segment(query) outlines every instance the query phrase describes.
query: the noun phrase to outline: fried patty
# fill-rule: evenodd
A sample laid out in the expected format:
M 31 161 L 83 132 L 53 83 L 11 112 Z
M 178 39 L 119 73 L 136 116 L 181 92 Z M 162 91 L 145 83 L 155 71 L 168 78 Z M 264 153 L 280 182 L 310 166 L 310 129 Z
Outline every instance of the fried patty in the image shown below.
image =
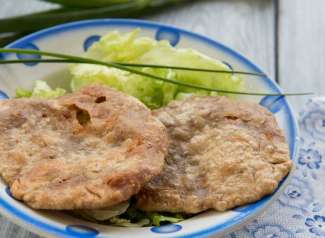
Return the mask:
M 256 104 L 244 102 L 232 101 L 224 97 L 194 97 L 181 101 L 173 102 L 166 107 L 158 110 L 154 113 L 167 128 L 170 144 L 165 166 L 162 174 L 152 179 L 140 192 L 137 196 L 137 207 L 143 210 L 151 211 L 196 213 L 210 209 L 214 209 L 218 211 L 224 211 L 235 207 L 254 202 L 271 193 L 276 189 L 279 183 L 288 173 L 292 167 L 292 163 L 289 157 L 289 149 L 283 133 L 279 128 L 273 115 L 264 108 Z
M 143 185 L 162 171 L 165 156 L 167 152 L 167 133 L 161 122 L 152 115 L 151 111 L 135 98 L 105 87 L 95 86 L 90 86 L 75 93 L 53 100 L 25 99 L 13 99 L 0 102 L 0 173 L 2 177 L 9 185 L 14 197 L 37 209 L 57 209 L 61 210 L 78 209 L 96 209 L 117 204 L 128 199 L 140 190 Z

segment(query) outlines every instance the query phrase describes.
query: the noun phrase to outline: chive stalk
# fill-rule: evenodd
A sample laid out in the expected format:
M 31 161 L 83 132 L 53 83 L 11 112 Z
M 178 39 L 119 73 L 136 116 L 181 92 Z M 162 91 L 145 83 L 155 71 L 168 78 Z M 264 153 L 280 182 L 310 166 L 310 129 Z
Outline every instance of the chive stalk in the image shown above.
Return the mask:
M 34 59 L 9 60 L 4 60 L 0 61 L 0 64 L 12 63 L 35 62 L 46 62 L 50 63 L 50 60 L 57 62 L 61 59 L 65 60 L 64 63 L 78 63 L 93 64 L 105 66 L 119 69 L 127 72 L 132 73 L 153 79 L 186 87 L 202 90 L 215 92 L 229 94 L 245 95 L 264 96 L 292 96 L 305 95 L 309 95 L 312 93 L 278 93 L 256 92 L 250 92 L 234 91 L 210 88 L 193 84 L 165 78 L 147 73 L 141 71 L 115 62 L 106 62 L 89 58 L 53 52 L 32 50 L 18 49 L 8 49 L 0 48 L 0 53 L 13 53 L 22 54 L 39 55 L 52 57 L 60 59 Z M 169 66 L 167 67 L 171 68 L 174 66 Z M 232 74 L 232 71 L 227 72 Z
M 169 7 L 178 4 L 192 1 L 194 0 L 134 0 L 123 3 L 110 5 L 98 8 L 71 8 L 65 7 L 57 9 L 14 17 L 3 19 L 0 20 L 0 32 L 16 32 L 33 31 L 59 24 L 86 19 L 101 18 L 130 18 L 158 11 L 165 7 Z

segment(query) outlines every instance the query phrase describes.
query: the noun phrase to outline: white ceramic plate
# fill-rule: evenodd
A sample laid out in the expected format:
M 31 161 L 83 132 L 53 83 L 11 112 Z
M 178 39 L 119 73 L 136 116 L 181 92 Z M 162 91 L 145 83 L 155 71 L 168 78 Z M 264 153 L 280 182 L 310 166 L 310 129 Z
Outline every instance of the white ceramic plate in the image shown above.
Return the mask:
M 264 210 L 277 196 L 288 181 L 287 177 L 280 185 L 278 190 L 272 195 L 264 198 L 258 202 L 226 212 L 220 213 L 211 211 L 193 217 L 178 224 L 173 224 L 159 227 L 125 228 L 94 224 L 57 212 L 41 212 L 33 210 L 11 197 L 9 190 L 4 183 L 0 181 L 0 212 L 14 222 L 34 232 L 47 237 L 75 237 L 90 238 L 94 237 L 117 238 L 185 237 L 205 237 L 211 235 L 221 236 L 243 224 Z M 40 31 L 23 38 L 9 45 L 12 48 L 36 49 L 80 55 L 94 42 L 102 35 L 113 30 L 118 30 L 122 32 L 128 32 L 136 28 L 141 28 L 141 35 L 149 36 L 158 40 L 163 39 L 169 40 L 172 45 L 176 47 L 194 48 L 210 56 L 223 60 L 236 70 L 241 70 L 255 72 L 262 72 L 259 68 L 244 57 L 220 43 L 197 34 L 173 27 L 145 21 L 129 20 L 93 20 L 72 23 L 61 25 Z M 52 84 L 59 84 L 69 77 L 67 70 L 67 65 L 59 64 L 31 64 L 27 65 L 8 65 L 0 67 L 0 98 L 4 98 L 14 96 L 16 87 L 32 88 L 33 80 L 46 79 Z M 290 147 L 292 160 L 295 156 L 297 131 L 296 121 L 289 105 L 285 98 L 274 97 L 259 97 L 245 96 L 244 100 L 253 100 L 268 108 L 276 117 L 280 125 L 285 131 Z M 245 78 L 250 90 L 266 91 L 277 93 L 281 91 L 277 85 L 267 77 Z M 31 57 L 24 55 L 6 54 L 0 56 L 0 58 L 22 58 Z

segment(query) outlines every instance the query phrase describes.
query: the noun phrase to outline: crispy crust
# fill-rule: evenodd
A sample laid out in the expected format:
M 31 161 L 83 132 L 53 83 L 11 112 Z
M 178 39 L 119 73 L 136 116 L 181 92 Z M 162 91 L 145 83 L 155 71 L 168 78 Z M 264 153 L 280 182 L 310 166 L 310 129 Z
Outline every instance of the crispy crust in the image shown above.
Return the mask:
M 264 196 L 271 193 L 277 188 L 278 184 L 288 173 L 292 167 L 292 163 L 289 157 L 289 150 L 283 133 L 279 128 L 273 115 L 264 108 L 256 104 L 244 102 L 232 101 L 224 97 L 195 97 L 182 101 L 174 102 L 154 113 L 163 123 L 167 128 L 170 142 L 169 151 L 163 173 L 151 180 L 140 192 L 137 196 L 137 206 L 141 209 L 147 211 L 159 211 L 197 213 L 209 209 L 214 209 L 218 211 L 223 211 L 259 200 Z
M 97 86 L 89 86 L 80 91 L 55 100 L 15 99 L 0 102 L 0 173 L 4 180 L 9 184 L 14 197 L 37 209 L 56 209 L 60 210 L 79 209 L 93 209 L 111 206 L 126 200 L 139 191 L 141 187 L 153 177 L 161 172 L 167 150 L 167 136 L 164 126 L 151 113 L 144 105 L 134 98 L 108 88 Z

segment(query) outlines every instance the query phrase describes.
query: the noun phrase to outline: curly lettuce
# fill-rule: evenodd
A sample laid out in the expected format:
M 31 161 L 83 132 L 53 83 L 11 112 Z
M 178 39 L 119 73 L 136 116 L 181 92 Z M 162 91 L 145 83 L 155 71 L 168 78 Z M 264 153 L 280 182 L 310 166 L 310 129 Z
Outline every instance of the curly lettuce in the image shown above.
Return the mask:
M 151 220 L 151 224 L 155 226 L 159 226 L 163 224 L 164 223 L 177 223 L 184 220 L 184 219 L 183 215 L 179 214 L 173 214 L 165 215 L 158 213 L 151 213 L 153 214 L 149 214 L 150 220 Z
M 37 80 L 34 85 L 33 90 L 26 90 L 21 88 L 17 88 L 16 91 L 16 96 L 17 98 L 26 97 L 36 98 L 45 99 L 56 98 L 61 96 L 65 94 L 66 92 L 67 91 L 61 88 L 51 89 L 50 87 L 45 81 Z
M 92 210 L 78 210 L 73 213 L 85 219 L 90 221 L 103 223 L 108 223 L 112 225 L 124 227 L 132 227 L 155 226 L 160 226 L 164 224 L 177 223 L 185 219 L 185 215 L 180 214 L 162 213 L 155 212 L 155 213 L 148 212 L 144 212 L 137 209 L 134 204 L 129 206 L 129 202 L 125 202 L 118 205 L 108 208 L 104 209 Z
M 150 226 L 150 220 L 145 218 L 136 222 L 131 222 L 133 221 L 124 218 L 114 217 L 110 219 L 109 218 L 109 223 L 116 226 L 127 227 L 139 227 Z
M 211 69 L 218 70 L 231 70 L 227 65 L 220 61 L 204 55 L 193 49 L 178 49 L 171 46 L 168 41 L 157 41 L 148 37 L 138 37 L 139 29 L 126 34 L 121 34 L 116 31 L 111 32 L 101 38 L 99 42 L 94 43 L 87 52 L 85 56 L 91 58 L 108 62 L 122 62 L 144 64 L 151 64 Z M 73 64 L 70 69 L 72 75 L 71 86 L 72 92 L 86 85 L 93 83 L 104 84 L 136 97 L 151 108 L 158 108 L 167 104 L 174 99 L 180 99 L 187 96 L 194 95 L 216 95 L 216 93 L 181 86 L 156 80 L 117 69 L 103 66 L 86 64 Z M 197 72 L 181 70 L 149 68 L 147 67 L 137 68 L 138 70 L 158 76 L 176 80 L 201 86 L 225 90 L 240 90 L 243 86 L 243 81 L 237 76 L 233 74 L 219 74 L 203 72 Z

